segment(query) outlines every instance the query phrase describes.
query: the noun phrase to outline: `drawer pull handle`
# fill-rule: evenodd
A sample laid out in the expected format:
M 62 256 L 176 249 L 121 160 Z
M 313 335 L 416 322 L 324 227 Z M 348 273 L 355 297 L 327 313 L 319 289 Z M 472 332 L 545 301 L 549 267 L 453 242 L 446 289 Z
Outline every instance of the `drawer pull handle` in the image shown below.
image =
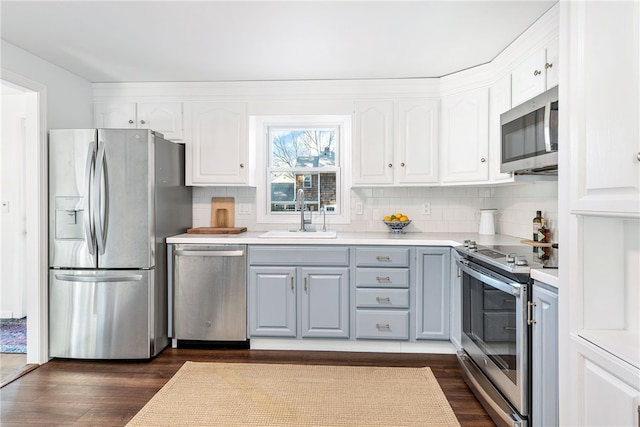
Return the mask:
M 388 276 L 380 277 L 382 276 L 376 276 L 376 280 L 379 282 L 383 281 L 388 282 L 390 281 L 390 277 Z
M 292 275 L 291 280 L 291 289 L 293 292 L 294 288 L 294 278 Z
M 376 297 L 376 301 L 380 303 L 381 302 L 390 302 L 390 298 L 388 297 Z
M 505 331 L 517 331 L 517 328 L 515 327 L 504 326 L 503 329 Z
M 304 290 L 306 293 L 307 289 L 307 279 L 305 276 L 304 281 Z
M 390 325 L 388 323 L 384 324 L 382 324 L 376 323 L 376 328 L 379 329 L 390 329 Z
M 379 261 L 390 261 L 390 257 L 388 256 L 376 256 L 376 259 Z

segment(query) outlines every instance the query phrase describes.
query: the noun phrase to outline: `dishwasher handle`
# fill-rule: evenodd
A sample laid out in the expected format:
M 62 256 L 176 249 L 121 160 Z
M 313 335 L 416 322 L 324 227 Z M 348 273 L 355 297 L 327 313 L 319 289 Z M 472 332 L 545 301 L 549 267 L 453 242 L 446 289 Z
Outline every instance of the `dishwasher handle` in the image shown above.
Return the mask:
M 174 253 L 177 256 L 195 256 L 218 257 L 239 257 L 244 256 L 244 250 L 175 250 Z

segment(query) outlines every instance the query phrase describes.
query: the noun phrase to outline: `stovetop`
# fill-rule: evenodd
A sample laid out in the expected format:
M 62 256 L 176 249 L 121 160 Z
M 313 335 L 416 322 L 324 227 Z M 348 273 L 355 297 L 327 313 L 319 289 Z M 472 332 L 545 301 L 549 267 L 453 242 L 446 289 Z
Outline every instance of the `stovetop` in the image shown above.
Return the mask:
M 488 265 L 492 268 L 496 268 L 505 272 L 520 276 L 528 276 L 531 268 L 557 268 L 557 249 L 551 248 L 535 247 L 527 245 L 499 245 L 481 246 L 472 241 L 465 241 L 465 245 L 454 247 L 458 252 L 467 258 L 476 260 Z

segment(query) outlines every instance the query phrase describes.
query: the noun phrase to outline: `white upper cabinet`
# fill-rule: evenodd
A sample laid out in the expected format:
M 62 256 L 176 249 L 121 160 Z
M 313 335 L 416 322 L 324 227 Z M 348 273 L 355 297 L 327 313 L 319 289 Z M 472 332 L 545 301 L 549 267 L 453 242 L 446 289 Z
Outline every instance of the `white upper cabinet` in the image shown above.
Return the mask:
M 512 182 L 514 179 L 511 173 L 500 173 L 502 154 L 502 138 L 500 120 L 500 115 L 511 108 L 511 75 L 505 75 L 490 88 L 489 113 L 489 180 L 496 183 L 505 182 Z
M 189 105 L 189 112 L 191 139 L 186 145 L 186 179 L 187 185 L 252 185 L 250 169 L 253 163 L 249 155 L 249 140 L 247 135 L 248 123 L 246 102 L 194 102 Z
M 558 60 L 559 56 L 558 39 L 556 39 L 544 48 L 536 51 L 529 56 L 512 71 L 512 105 L 516 106 L 528 100 L 550 88 L 558 85 L 558 71 L 559 67 Z
M 564 104 L 569 115 L 569 132 L 564 135 L 569 138 L 571 152 L 569 169 L 573 185 L 571 206 L 572 212 L 640 215 L 640 3 L 636 2 L 581 2 L 570 5 L 575 11 L 568 36 L 569 41 L 568 54 L 571 60 L 569 72 L 569 105 Z
M 353 185 L 375 185 L 392 184 L 394 179 L 393 168 L 394 164 L 393 152 L 394 154 L 393 142 L 394 101 L 364 101 L 355 103 L 355 111 L 353 137 L 353 172 L 352 179 Z
M 353 185 L 414 185 L 438 183 L 438 159 L 437 152 L 438 130 L 438 99 L 404 99 L 403 100 L 361 101 L 355 103 L 355 122 L 353 146 Z
M 489 88 L 480 88 L 442 97 L 442 138 L 440 151 L 441 155 L 441 183 L 447 183 L 488 181 L 489 163 L 488 127 L 489 121 Z
M 434 99 L 419 100 L 400 100 L 398 106 L 399 117 L 397 130 L 395 179 L 398 184 L 421 184 L 438 182 L 438 143 L 439 101 Z
M 150 129 L 162 133 L 167 140 L 183 140 L 183 104 L 180 102 L 167 102 L 163 103 L 147 102 L 139 103 L 97 103 L 94 107 L 94 123 L 97 128 L 114 128 L 123 129 L 127 128 L 138 129 Z

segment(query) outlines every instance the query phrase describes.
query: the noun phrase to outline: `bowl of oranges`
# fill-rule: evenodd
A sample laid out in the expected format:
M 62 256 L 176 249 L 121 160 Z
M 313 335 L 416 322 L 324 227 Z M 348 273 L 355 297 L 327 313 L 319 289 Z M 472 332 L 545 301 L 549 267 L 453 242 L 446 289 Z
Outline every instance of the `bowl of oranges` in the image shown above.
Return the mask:
M 397 233 L 401 234 L 404 233 L 404 228 L 412 222 L 407 215 L 401 213 L 397 213 L 384 217 L 383 221 L 386 225 L 390 227 L 390 233 Z

